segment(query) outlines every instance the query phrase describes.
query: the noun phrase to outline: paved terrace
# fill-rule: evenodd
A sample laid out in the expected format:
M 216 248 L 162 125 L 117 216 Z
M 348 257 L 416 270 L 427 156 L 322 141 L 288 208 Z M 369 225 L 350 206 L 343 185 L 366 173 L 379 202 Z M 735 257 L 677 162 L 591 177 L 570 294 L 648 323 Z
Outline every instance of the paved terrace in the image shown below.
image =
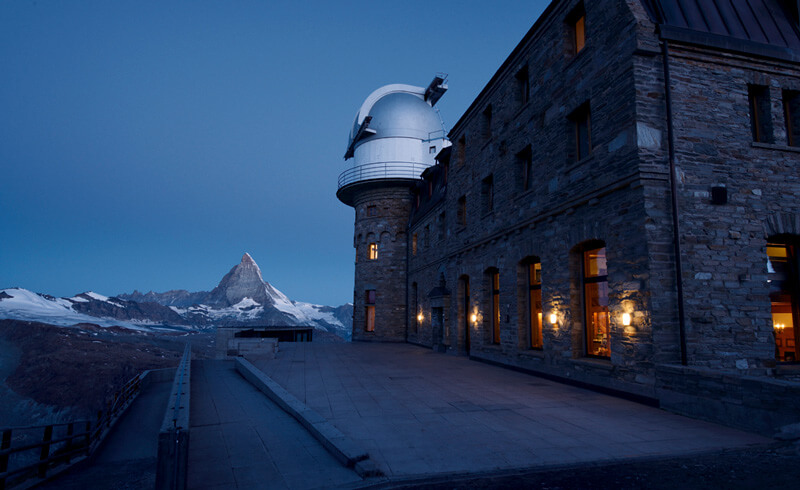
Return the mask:
M 691 419 L 629 401 L 565 385 L 459 357 L 448 356 L 408 344 L 341 344 L 281 343 L 276 360 L 253 360 L 255 366 L 295 397 L 333 424 L 356 446 L 369 453 L 370 459 L 389 479 L 492 471 L 504 469 L 541 467 L 607 461 L 618 462 L 634 458 L 675 456 L 771 442 L 764 437 L 701 421 Z M 273 412 L 264 412 L 264 427 L 269 426 Z M 230 410 L 240 410 L 235 400 L 225 401 Z M 195 431 L 193 427 L 191 448 L 194 454 Z M 243 429 L 241 438 L 251 438 Z M 280 452 L 279 446 L 268 450 Z

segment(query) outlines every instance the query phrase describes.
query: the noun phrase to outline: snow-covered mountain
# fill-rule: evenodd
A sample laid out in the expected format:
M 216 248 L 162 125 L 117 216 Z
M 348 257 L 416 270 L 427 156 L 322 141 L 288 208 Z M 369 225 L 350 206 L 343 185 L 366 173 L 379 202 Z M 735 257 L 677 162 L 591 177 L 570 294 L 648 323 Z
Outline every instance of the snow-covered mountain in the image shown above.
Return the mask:
M 245 253 L 240 263 L 231 269 L 211 292 L 191 292 L 178 290 L 161 293 L 149 292 L 145 294 L 137 292 L 110 297 L 88 292 L 69 298 L 57 298 L 17 288 L 0 290 L 0 318 L 34 321 L 67 326 L 79 323 L 94 323 L 103 326 L 119 325 L 131 328 L 201 328 L 223 325 L 311 326 L 328 331 L 349 339 L 352 319 L 352 305 L 348 304 L 337 307 L 324 306 L 291 300 L 263 279 L 260 269 L 250 255 Z

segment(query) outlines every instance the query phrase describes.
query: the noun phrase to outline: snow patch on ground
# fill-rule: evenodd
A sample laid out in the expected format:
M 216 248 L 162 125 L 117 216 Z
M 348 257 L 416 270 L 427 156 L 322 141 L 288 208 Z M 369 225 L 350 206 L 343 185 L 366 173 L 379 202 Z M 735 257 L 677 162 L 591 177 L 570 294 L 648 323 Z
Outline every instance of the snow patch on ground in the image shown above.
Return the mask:
M 107 297 L 90 291 L 83 294 L 90 297 L 96 300 L 107 302 L 109 301 L 109 297 Z

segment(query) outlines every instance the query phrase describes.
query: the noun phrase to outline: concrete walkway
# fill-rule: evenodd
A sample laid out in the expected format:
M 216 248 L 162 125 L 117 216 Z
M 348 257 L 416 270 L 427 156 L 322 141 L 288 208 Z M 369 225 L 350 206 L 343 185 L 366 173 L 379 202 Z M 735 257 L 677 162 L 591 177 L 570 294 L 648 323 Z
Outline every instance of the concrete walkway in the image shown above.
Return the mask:
M 154 488 L 157 462 L 158 435 L 171 389 L 172 381 L 164 381 L 148 384 L 109 434 L 106 440 L 92 459 L 72 469 L 37 487 L 45 489 L 105 489 L 114 490 Z
M 283 489 L 327 488 L 360 482 L 361 478 L 356 473 L 340 464 L 294 419 L 279 408 L 235 371 L 233 361 L 204 361 L 192 362 L 191 394 L 191 428 L 189 445 L 188 488 L 195 489 Z
M 372 461 L 391 479 L 433 475 L 490 472 L 498 470 L 628 460 L 633 458 L 675 456 L 771 442 L 768 438 L 684 417 L 643 405 L 457 357 L 434 353 L 430 350 L 406 344 L 339 344 L 281 343 L 277 359 L 253 361 L 259 369 L 368 452 Z

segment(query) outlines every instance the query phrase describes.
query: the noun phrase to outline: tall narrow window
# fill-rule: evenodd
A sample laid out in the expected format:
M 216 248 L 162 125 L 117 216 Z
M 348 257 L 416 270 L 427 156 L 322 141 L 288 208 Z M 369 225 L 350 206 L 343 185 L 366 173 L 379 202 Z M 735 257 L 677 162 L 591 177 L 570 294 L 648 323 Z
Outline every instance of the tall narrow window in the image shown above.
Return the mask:
M 369 244 L 369 248 L 368 251 L 369 255 L 368 256 L 370 260 L 377 260 L 378 256 L 378 244 L 373 242 Z
M 800 321 L 800 258 L 798 254 L 800 250 L 800 237 L 789 237 L 789 239 L 775 239 L 767 244 L 768 268 L 768 276 L 770 292 L 771 310 L 775 343 L 775 352 L 776 360 L 780 362 L 795 362 L 800 360 L 800 345 L 798 331 L 798 321 Z
M 499 272 L 497 269 L 490 269 L 487 271 L 490 287 L 491 313 L 492 344 L 500 344 L 500 322 L 501 318 L 500 309 L 500 295 Z
M 574 111 L 569 118 L 573 127 L 574 135 L 574 160 L 578 161 L 590 155 L 592 150 L 591 137 L 591 120 L 589 103 L 587 102 Z
M 491 175 L 483 179 L 481 189 L 481 198 L 482 214 L 485 215 L 491 213 L 493 210 L 493 176 Z
M 375 328 L 375 312 L 376 294 L 376 290 L 365 290 L 365 331 L 370 332 L 374 332 Z
M 489 104 L 483 112 L 483 128 L 484 138 L 487 140 L 492 137 L 492 106 Z
M 418 240 L 418 236 L 415 232 L 412 236 L 412 255 L 417 255 Z
M 583 251 L 583 284 L 585 319 L 586 355 L 597 357 L 610 357 L 610 321 L 608 303 L 608 291 L 606 250 L 603 245 L 596 248 L 591 248 Z
M 465 136 L 462 135 L 457 142 L 457 160 L 459 165 L 463 165 L 466 160 L 466 141 Z
M 535 349 L 542 349 L 542 323 L 543 319 L 542 314 L 541 274 L 541 262 L 536 262 L 528 264 L 528 299 L 530 348 Z
M 575 21 L 573 25 L 573 31 L 574 51 L 576 54 L 582 50 L 585 45 L 585 15 L 581 14 Z
M 527 104 L 530 98 L 530 82 L 529 78 L 528 65 L 519 70 L 515 76 L 517 87 L 518 97 L 520 101 L 520 105 L 524 105 Z
M 533 180 L 533 163 L 531 146 L 529 145 L 516 155 L 520 174 L 520 179 L 522 191 L 527 191 L 532 188 Z
M 377 206 L 371 205 L 367 207 L 367 214 L 369 217 L 373 217 L 377 216 L 378 212 L 377 211 Z
M 415 281 L 412 285 L 412 290 L 411 294 L 412 298 L 412 307 L 411 309 L 413 317 L 414 333 L 418 333 L 419 327 L 419 311 L 420 313 L 419 304 L 418 285 Z
M 457 208 L 457 218 L 459 226 L 466 226 L 467 222 L 467 215 L 466 196 L 462 196 L 458 199 Z
M 784 114 L 787 138 L 787 144 L 790 146 L 800 146 L 800 92 L 796 91 L 789 91 L 783 91 L 783 98 Z
M 769 90 L 767 86 L 753 85 L 748 85 L 748 94 L 752 137 L 754 142 L 773 143 L 773 137 L 771 115 Z
M 430 247 L 430 225 L 426 225 L 424 228 L 423 233 L 423 246 L 426 248 Z
M 571 43 L 572 53 L 575 54 L 579 53 L 584 47 L 586 42 L 585 13 L 584 3 L 580 2 L 567 16 L 565 20 L 571 37 Z

